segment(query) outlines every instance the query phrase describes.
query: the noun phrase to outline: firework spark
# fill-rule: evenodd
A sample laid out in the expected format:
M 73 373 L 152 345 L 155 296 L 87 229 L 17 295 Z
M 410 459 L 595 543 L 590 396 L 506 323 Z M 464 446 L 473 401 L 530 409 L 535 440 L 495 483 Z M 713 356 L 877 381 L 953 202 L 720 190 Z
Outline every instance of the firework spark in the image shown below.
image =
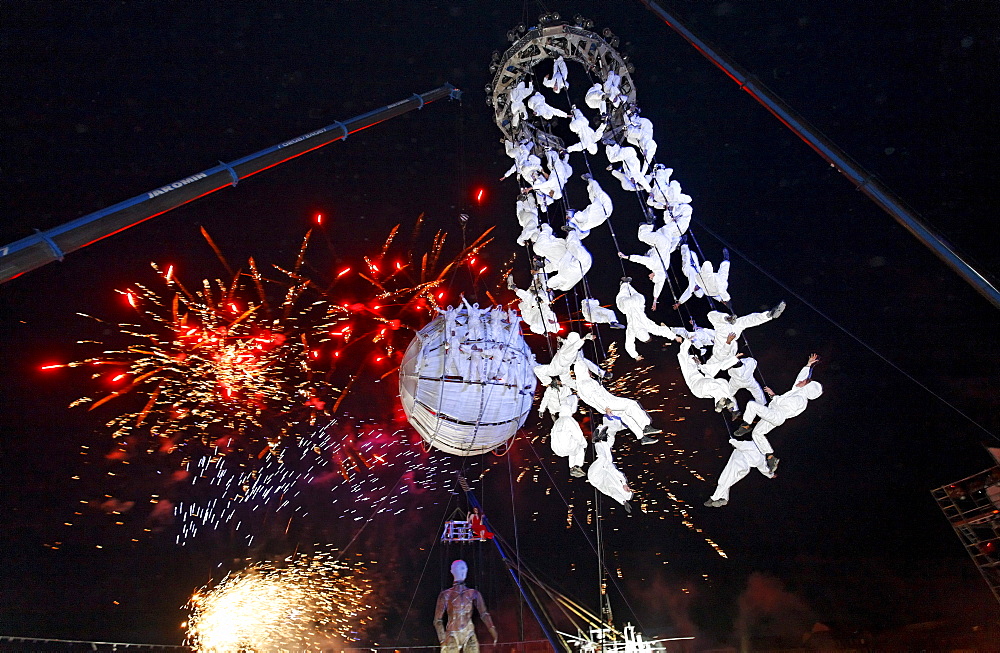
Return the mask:
M 187 544 L 206 531 L 213 532 L 225 527 L 246 546 L 252 546 L 266 531 L 261 521 L 267 520 L 287 530 L 294 519 L 306 517 L 310 512 L 322 514 L 322 521 L 339 520 L 359 521 L 383 515 L 398 515 L 411 508 L 420 509 L 434 505 L 444 497 L 453 484 L 458 463 L 452 458 L 423 448 L 412 430 L 387 426 L 373 420 L 356 420 L 343 416 L 305 436 L 268 451 L 262 459 L 248 461 L 216 456 L 201 457 L 189 463 L 192 494 L 199 498 L 180 502 L 174 510 L 182 526 L 176 537 L 177 544 Z
M 357 640 L 378 613 L 371 581 L 363 564 L 348 564 L 338 561 L 335 550 L 322 550 L 311 555 L 293 555 L 279 564 L 257 563 L 230 574 L 217 584 L 199 589 L 188 602 L 187 644 L 200 651 L 225 651 L 322 650 L 338 643 Z
M 124 408 L 107 423 L 117 440 L 140 431 L 151 436 L 150 452 L 158 448 L 169 451 L 182 441 L 195 440 L 205 445 L 226 447 L 245 446 L 254 432 L 266 441 L 265 421 L 280 416 L 311 420 L 338 391 L 329 381 L 328 367 L 315 356 L 339 321 L 338 312 L 322 301 L 305 299 L 308 284 L 296 282 L 280 284 L 263 278 L 251 258 L 246 272 L 236 272 L 231 281 L 205 279 L 194 293 L 185 288 L 172 265 L 165 272 L 155 265 L 164 289 L 158 291 L 139 283 L 121 292 L 136 315 L 135 321 L 114 324 L 98 320 L 113 327 L 115 342 L 125 341 L 124 346 L 105 348 L 100 354 L 65 366 L 94 369 L 94 378 L 108 388 L 102 396 L 85 396 L 71 405 L 90 404 L 91 410 L 125 396 Z M 269 292 L 282 295 L 278 302 L 269 301 Z M 103 345 L 91 340 L 81 344 Z
M 178 266 L 156 266 L 156 284 L 133 284 L 121 291 L 124 309 L 134 316 L 123 324 L 99 320 L 110 334 L 104 341 L 81 341 L 100 353 L 69 364 L 45 364 L 44 368 L 74 367 L 93 371 L 98 391 L 72 404 L 119 411 L 107 422 L 114 437 L 113 449 L 103 456 L 108 477 L 121 477 L 120 486 L 140 468 L 153 468 L 169 487 L 157 487 L 167 500 L 157 504 L 157 531 L 172 515 L 181 527 L 176 539 L 183 544 L 203 532 L 225 529 L 250 544 L 262 518 L 272 527 L 308 513 L 310 500 L 318 496 L 339 508 L 341 517 L 359 520 L 376 500 L 382 512 L 399 511 L 402 498 L 435 489 L 443 457 L 428 455 L 401 425 L 363 424 L 341 412 L 341 401 L 359 389 L 370 411 L 379 387 L 369 384 L 391 375 L 413 332 L 421 328 L 443 302 L 458 301 L 463 281 L 481 285 L 488 230 L 452 257 L 443 232 L 435 233 L 426 251 L 418 246 L 420 215 L 408 246 L 398 246 L 398 224 L 377 250 L 355 260 L 340 260 L 334 251 L 319 252 L 313 230 L 305 235 L 293 267 L 272 266 L 266 276 L 253 258 L 241 268 L 231 265 L 206 232 L 204 237 L 231 276 L 229 280 L 207 279 L 187 287 Z M 80 454 L 98 453 L 103 447 L 83 446 Z M 121 467 L 148 458 L 147 464 Z

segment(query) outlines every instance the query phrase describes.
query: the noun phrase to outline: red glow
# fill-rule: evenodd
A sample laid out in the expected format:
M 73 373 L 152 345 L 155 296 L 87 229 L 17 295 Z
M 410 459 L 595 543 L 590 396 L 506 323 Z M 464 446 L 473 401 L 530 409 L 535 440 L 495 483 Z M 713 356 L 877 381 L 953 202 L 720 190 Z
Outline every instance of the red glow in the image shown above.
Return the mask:
M 341 354 L 341 352 L 339 351 L 335 351 L 333 354 L 333 358 L 339 358 Z
M 132 307 L 135 308 L 137 307 L 137 299 L 134 293 L 128 290 L 125 294 L 127 300 Z
M 344 267 L 339 273 L 338 271 L 337 278 L 338 278 L 350 272 L 351 272 L 351 267 Z
M 121 381 L 122 380 L 127 377 L 127 374 L 123 373 L 122 373 L 112 377 L 111 381 L 116 383 Z
M 46 365 L 40 366 L 39 370 L 49 370 L 64 367 L 64 365 L 62 364 L 48 364 Z
M 168 266 L 168 268 L 165 277 L 166 282 L 169 283 L 172 281 L 173 274 L 174 270 L 174 266 L 172 264 Z
M 483 266 L 479 271 L 477 274 L 483 274 L 488 268 L 487 266 Z
M 471 257 L 469 260 L 469 262 L 470 266 L 471 266 L 475 264 L 477 259 L 475 257 Z
M 317 350 L 311 350 L 310 354 L 313 359 L 318 359 L 321 353 Z
M 384 360 L 384 358 L 383 356 L 379 356 L 375 358 L 375 362 L 380 362 Z
M 402 263 L 399 261 L 398 260 L 395 264 L 396 269 L 399 270 L 403 268 Z
M 315 223 L 318 225 L 322 225 L 323 221 L 323 217 L 324 217 L 322 213 L 317 213 L 314 218 Z
M 443 299 L 444 295 L 445 297 L 445 291 L 444 293 L 443 291 L 438 293 L 437 298 L 439 300 Z
M 235 313 L 235 312 L 239 312 L 239 308 L 234 302 L 230 302 L 228 305 L 231 311 Z
M 475 197 L 477 203 L 482 204 L 485 196 L 485 188 L 480 187 L 477 190 Z

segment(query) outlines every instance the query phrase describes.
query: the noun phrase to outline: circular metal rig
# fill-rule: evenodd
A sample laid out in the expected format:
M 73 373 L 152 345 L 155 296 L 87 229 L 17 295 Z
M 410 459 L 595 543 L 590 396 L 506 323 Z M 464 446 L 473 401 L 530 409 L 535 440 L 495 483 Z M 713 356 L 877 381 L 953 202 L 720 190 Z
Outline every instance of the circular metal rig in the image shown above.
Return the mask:
M 592 26 L 592 22 L 577 17 L 575 25 L 556 21 L 548 14 L 540 25 L 529 28 L 501 56 L 495 53 L 490 68 L 494 75 L 492 82 L 486 87 L 487 103 L 494 108 L 496 123 L 506 138 L 514 142 L 528 138 L 538 143 L 546 139 L 525 120 L 514 127 L 509 91 L 524 80 L 541 61 L 560 57 L 577 62 L 584 66 L 592 77 L 604 83 L 610 70 L 621 77 L 620 90 L 625 99 L 608 117 L 608 134 L 615 134 L 623 127 L 628 110 L 635 105 L 635 89 L 631 76 L 633 66 L 624 59 L 613 46 L 619 40 L 608 30 L 603 30 L 609 41 L 582 26 Z M 515 28 L 508 36 L 516 36 L 520 30 Z

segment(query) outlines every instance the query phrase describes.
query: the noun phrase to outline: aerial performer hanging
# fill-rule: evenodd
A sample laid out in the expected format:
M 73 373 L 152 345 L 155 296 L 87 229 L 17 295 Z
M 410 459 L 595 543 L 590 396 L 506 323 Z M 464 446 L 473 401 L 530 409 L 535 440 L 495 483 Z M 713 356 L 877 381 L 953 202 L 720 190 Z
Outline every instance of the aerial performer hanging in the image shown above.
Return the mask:
M 588 468 L 587 473 L 588 482 L 604 494 L 617 501 L 625 507 L 626 512 L 632 512 L 628 501 L 633 496 L 633 492 L 629 486 L 626 477 L 618 470 L 613 461 L 612 451 L 615 440 L 615 434 L 624 428 L 621 420 L 606 415 L 601 424 L 594 432 L 593 439 L 595 451 L 595 459 Z
M 480 618 L 489 631 L 495 645 L 498 639 L 498 634 L 481 594 L 477 590 L 466 587 L 465 582 L 468 570 L 467 564 L 462 560 L 454 560 L 450 569 L 453 580 L 453 585 L 439 594 L 435 609 L 434 624 L 441 647 L 441 653 L 478 653 L 479 647 L 473 620 L 473 609 L 478 610 Z M 447 625 L 443 622 L 447 615 Z
M 772 398 L 767 405 L 753 401 L 748 402 L 743 415 L 743 422 L 734 433 L 734 437 L 741 437 L 751 433 L 754 443 L 767 460 L 768 469 L 773 473 L 777 468 L 779 459 L 774 455 L 767 434 L 776 427 L 784 424 L 787 420 L 800 414 L 806 409 L 808 402 L 821 396 L 823 391 L 821 384 L 812 380 L 813 366 L 819 362 L 819 355 L 814 353 L 809 356 L 806 364 L 800 371 L 792 387 L 779 396 L 766 386 L 763 390 Z M 752 424 L 758 418 L 756 425 Z
M 724 409 L 736 413 L 736 404 L 727 381 L 707 375 L 702 371 L 701 366 L 690 350 L 691 342 L 680 336 L 675 336 L 680 345 L 677 357 L 679 366 L 683 376 L 692 394 L 696 397 L 714 400 L 716 413 Z M 734 355 L 727 362 L 729 367 L 736 364 L 738 358 Z
M 704 504 L 708 507 L 719 507 L 727 505 L 730 497 L 730 488 L 748 474 L 750 470 L 755 468 L 763 475 L 768 478 L 775 478 L 775 472 L 769 468 L 766 458 L 752 441 L 746 441 L 730 438 L 729 442 L 733 450 L 720 476 L 716 489 Z
M 574 416 L 578 408 L 580 398 L 574 393 L 570 391 L 564 394 L 558 409 L 558 416 L 550 432 L 550 445 L 554 453 L 558 456 L 567 458 L 570 469 L 570 474 L 575 477 L 580 477 L 584 476 L 583 468 L 587 443 L 580 426 Z
M 600 413 L 619 418 L 633 433 L 641 444 L 654 444 L 658 439 L 651 437 L 663 431 L 652 426 L 650 417 L 637 401 L 613 395 L 593 377 L 587 363 L 593 363 L 580 357 L 573 365 L 574 376 L 573 387 L 580 399 Z
M 637 360 L 642 360 L 635 346 L 635 340 L 647 342 L 652 334 L 671 339 L 675 334 L 671 328 L 653 321 L 647 316 L 645 309 L 645 297 L 631 286 L 630 277 L 623 277 L 616 300 L 616 305 L 625 317 L 626 324 L 625 345 L 626 352 L 633 358 Z
M 682 270 L 688 280 L 688 286 L 676 302 L 674 308 L 686 302 L 693 295 L 700 298 L 706 296 L 727 304 L 730 300 L 728 292 L 728 281 L 730 265 L 728 258 L 728 251 L 725 252 L 725 257 L 716 271 L 710 261 L 699 262 L 697 254 L 691 250 L 685 243 L 681 248 Z

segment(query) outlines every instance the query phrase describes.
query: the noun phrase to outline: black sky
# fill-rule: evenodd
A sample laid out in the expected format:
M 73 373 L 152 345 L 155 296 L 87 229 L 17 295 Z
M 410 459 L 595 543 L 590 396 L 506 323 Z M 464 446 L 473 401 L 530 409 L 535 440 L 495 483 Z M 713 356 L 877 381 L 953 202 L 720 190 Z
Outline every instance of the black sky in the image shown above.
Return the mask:
M 211 547 L 179 550 L 169 535 L 128 544 L 111 538 L 99 551 L 100 529 L 57 552 L 46 549 L 80 498 L 70 480 L 80 444 L 101 439 L 100 422 L 65 407 L 86 390 L 57 383 L 36 369 L 49 359 L 69 360 L 86 323 L 74 313 L 114 314 L 114 288 L 150 276 L 149 261 L 177 260 L 194 275 L 220 273 L 197 228 L 204 225 L 231 258 L 290 259 L 315 210 L 331 214 L 338 245 L 354 256 L 379 243 L 390 226 L 426 213 L 431 224 L 458 233 L 457 213 L 468 210 L 477 231 L 497 223 L 501 242 L 512 242 L 514 186 L 495 181 L 508 166 L 483 93 L 491 51 L 506 49 L 506 30 L 541 13 L 538 4 L 410 1 L 278 3 L 10 2 L 3 4 L 0 178 L 1 236 L 6 243 L 327 124 L 451 82 L 465 91 L 462 104 L 441 102 L 372 128 L 87 248 L 0 287 L 4 338 L 0 461 L 4 570 L 0 577 L 0 634 L 122 641 L 179 641 L 180 604 L 220 561 Z M 577 12 L 616 32 L 635 65 L 639 105 L 656 126 L 659 154 L 694 199 L 695 217 L 766 271 L 766 276 L 736 255 L 731 290 L 738 308 L 749 311 L 787 299 L 786 315 L 751 341 L 774 389 L 785 387 L 812 350 L 825 357 L 817 373 L 827 393 L 801 417 L 774 434 L 784 462 L 777 482 L 750 477 L 733 489 L 733 504 L 718 512 L 700 508 L 711 483 L 686 487 L 698 524 L 730 554 L 724 562 L 675 522 L 621 518 L 621 548 L 644 573 L 623 579 L 633 601 L 644 595 L 645 617 L 667 631 L 682 620 L 652 616 L 656 602 L 710 573 L 681 610 L 701 632 L 725 638 L 751 572 L 773 576 L 816 618 L 878 628 L 972 612 L 996 620 L 998 607 L 928 492 L 990 465 L 980 443 L 998 443 L 997 311 L 638 2 L 546 2 L 567 19 Z M 997 88 L 1000 35 L 996 3 L 975 0 L 819 3 L 793 0 L 712 2 L 666 2 L 706 40 L 728 53 L 879 178 L 991 275 L 1000 272 L 995 209 L 1000 198 Z M 698 468 L 713 481 L 729 451 L 721 433 L 685 433 L 687 448 L 704 449 Z M 671 573 L 650 573 L 648 556 L 659 549 L 675 557 Z M 541 568 L 558 558 L 522 524 Z M 489 189 L 486 205 L 472 206 L 468 191 L 480 183 Z M 928 388 L 937 398 L 863 347 L 852 334 Z M 723 245 L 697 230 L 701 245 L 717 253 Z M 666 370 L 676 365 L 668 351 L 654 355 Z M 642 593 L 663 584 L 659 600 Z

